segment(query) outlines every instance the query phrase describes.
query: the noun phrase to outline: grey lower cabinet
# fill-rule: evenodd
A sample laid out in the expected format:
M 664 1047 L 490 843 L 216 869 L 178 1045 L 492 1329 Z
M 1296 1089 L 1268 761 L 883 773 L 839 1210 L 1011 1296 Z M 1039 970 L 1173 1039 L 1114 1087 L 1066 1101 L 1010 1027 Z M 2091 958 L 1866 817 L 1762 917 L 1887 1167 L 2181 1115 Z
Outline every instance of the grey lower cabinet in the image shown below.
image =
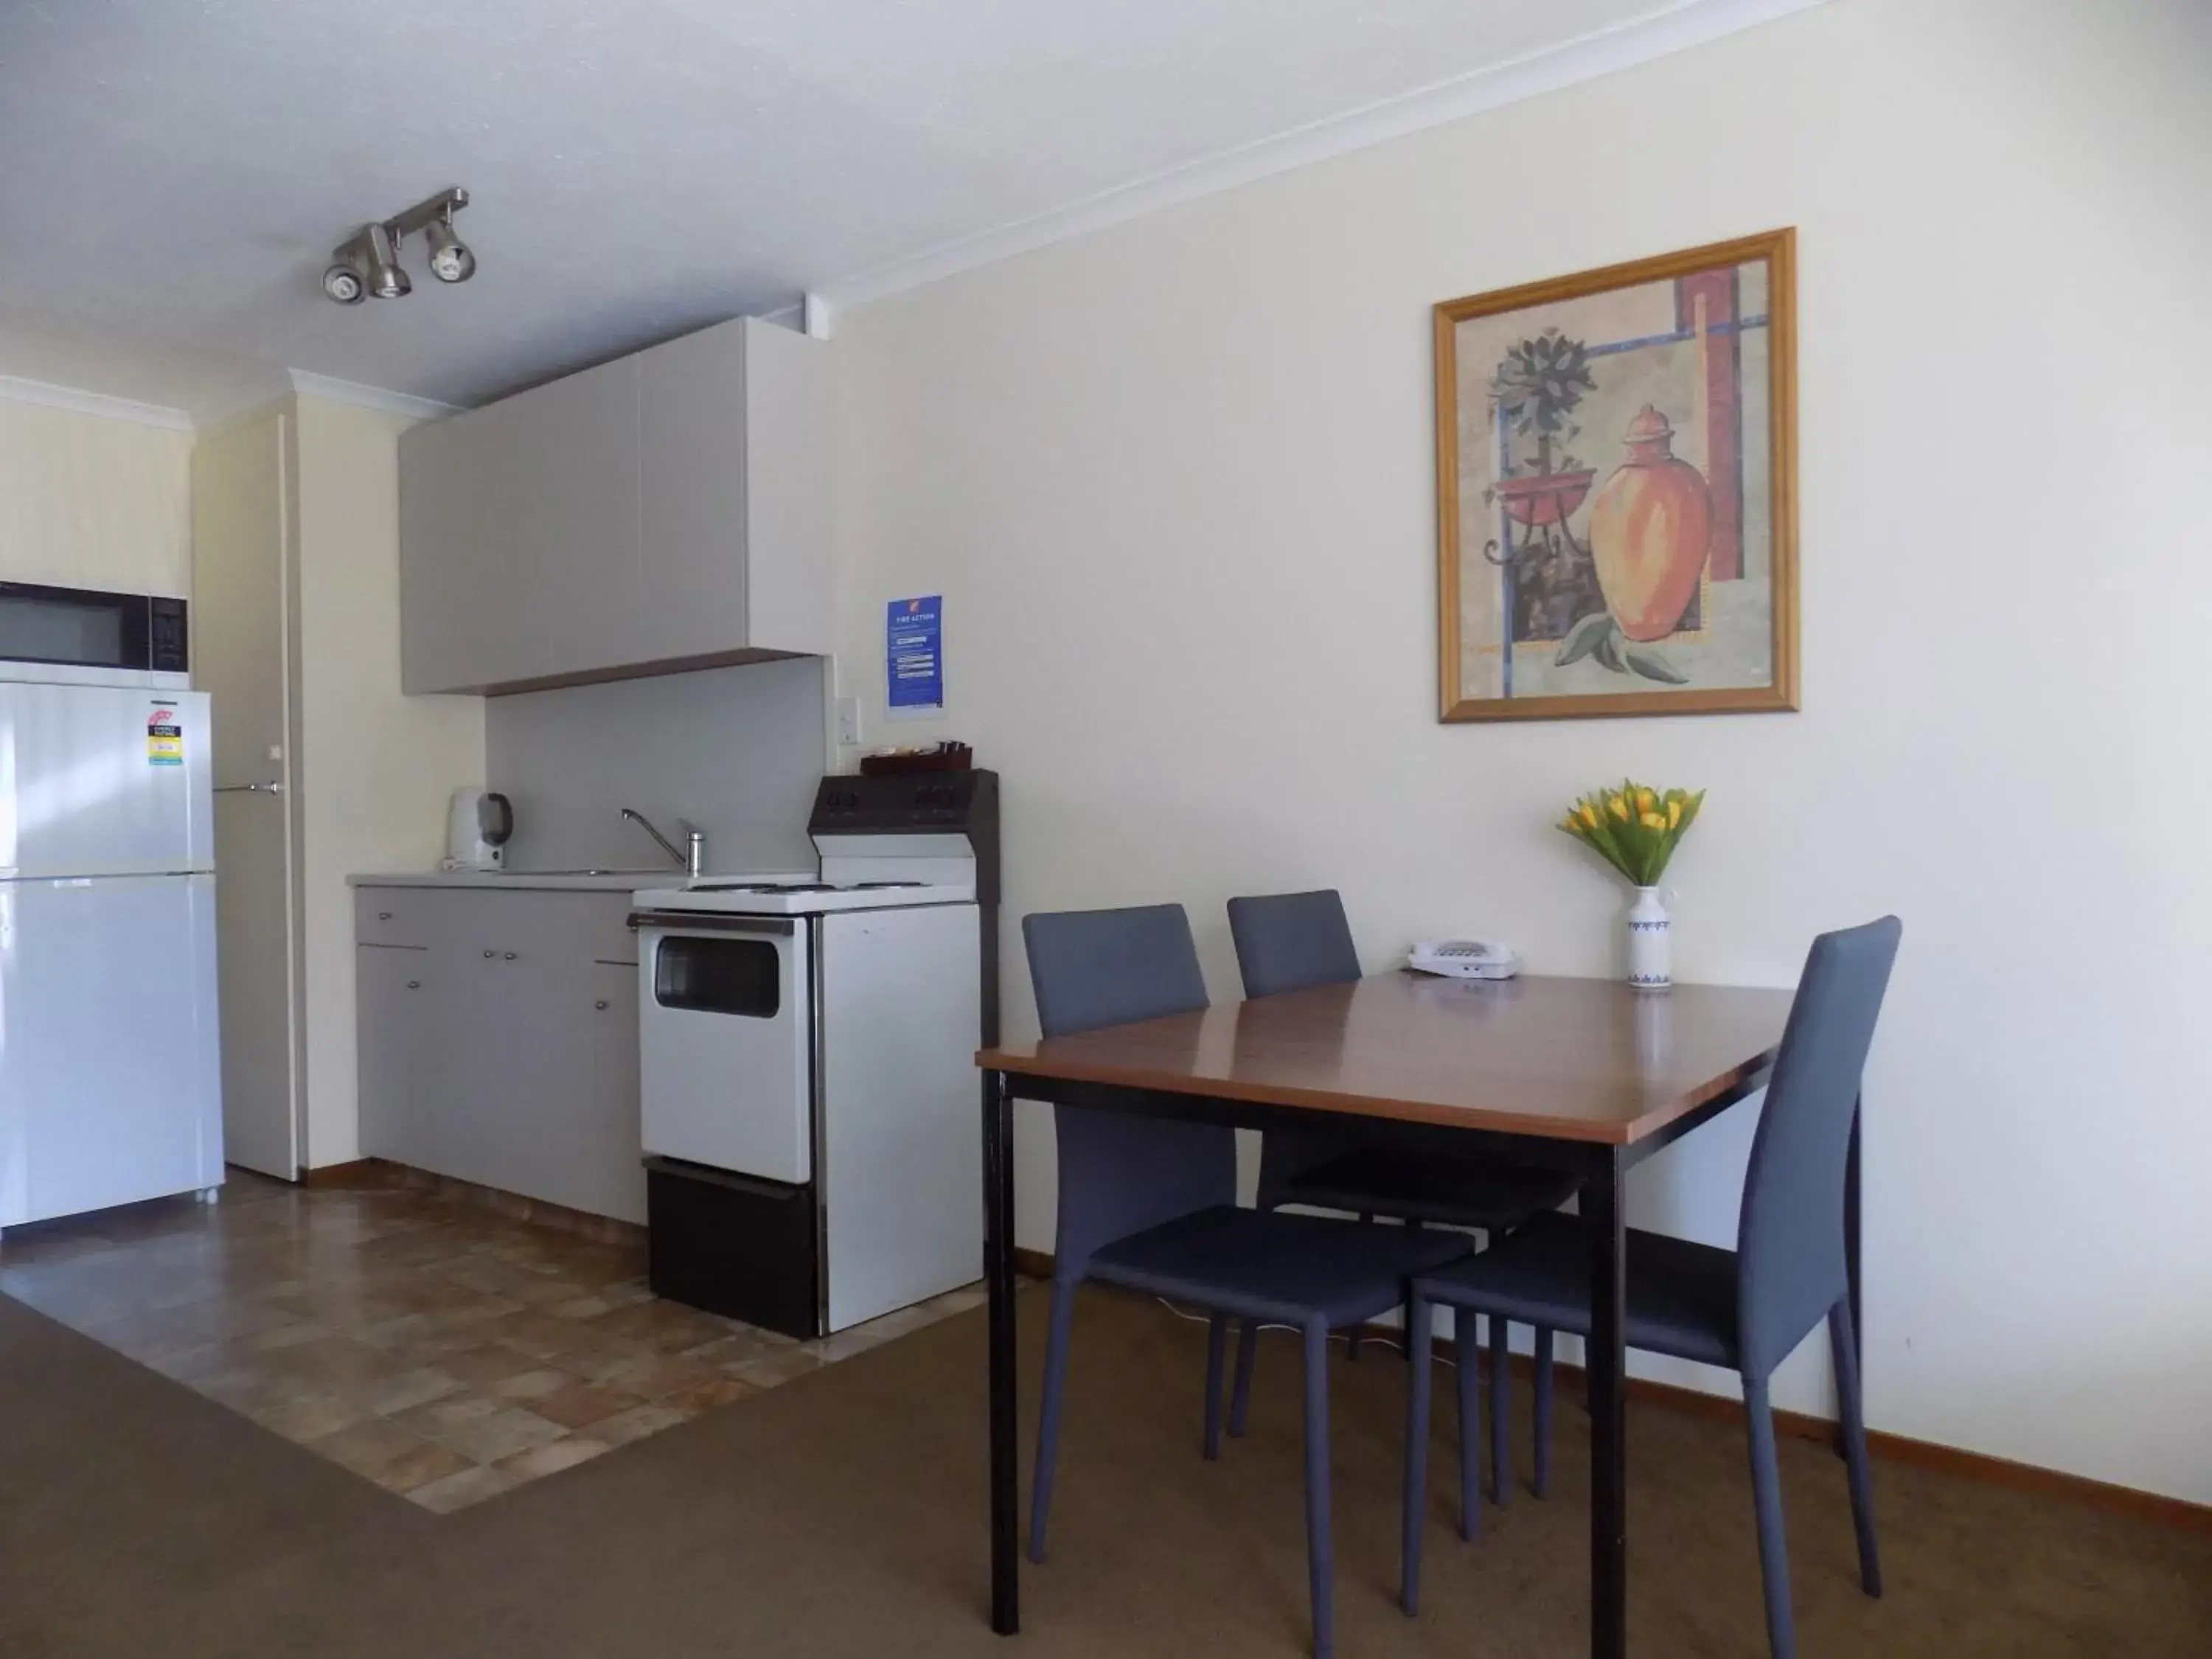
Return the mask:
M 643 1223 L 646 1184 L 641 1164 L 635 941 L 626 925 L 627 893 L 358 888 L 356 943 L 361 1143 L 365 1154 L 582 1211 Z

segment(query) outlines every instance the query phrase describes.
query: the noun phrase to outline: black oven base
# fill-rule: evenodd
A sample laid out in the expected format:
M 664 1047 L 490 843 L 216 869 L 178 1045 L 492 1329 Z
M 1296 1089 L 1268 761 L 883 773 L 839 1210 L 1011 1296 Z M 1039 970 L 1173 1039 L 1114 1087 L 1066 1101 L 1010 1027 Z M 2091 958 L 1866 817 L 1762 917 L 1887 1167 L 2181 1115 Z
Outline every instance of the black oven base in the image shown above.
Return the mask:
M 805 1340 L 819 1334 L 820 1291 L 816 1195 L 812 1184 L 789 1185 L 669 1158 L 647 1157 L 648 1279 L 654 1295 Z

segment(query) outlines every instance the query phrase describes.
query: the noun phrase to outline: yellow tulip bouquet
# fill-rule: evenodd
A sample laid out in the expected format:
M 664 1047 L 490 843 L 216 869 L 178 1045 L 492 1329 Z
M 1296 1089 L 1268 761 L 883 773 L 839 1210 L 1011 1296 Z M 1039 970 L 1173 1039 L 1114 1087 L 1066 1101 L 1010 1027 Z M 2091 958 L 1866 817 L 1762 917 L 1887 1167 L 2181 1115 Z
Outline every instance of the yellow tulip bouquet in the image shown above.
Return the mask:
M 1695 820 L 1705 794 L 1676 788 L 1662 791 L 1626 780 L 1617 788 L 1595 791 L 1579 799 L 1557 827 L 1591 847 L 1638 888 L 1656 886 L 1681 836 Z

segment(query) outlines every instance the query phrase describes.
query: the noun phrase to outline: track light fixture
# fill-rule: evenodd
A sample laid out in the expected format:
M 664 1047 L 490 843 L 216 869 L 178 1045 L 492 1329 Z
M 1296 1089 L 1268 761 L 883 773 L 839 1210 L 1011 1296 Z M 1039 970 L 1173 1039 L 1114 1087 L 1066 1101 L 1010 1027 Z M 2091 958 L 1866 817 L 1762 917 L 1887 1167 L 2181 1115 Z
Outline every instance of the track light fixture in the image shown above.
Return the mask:
M 411 290 L 411 282 L 397 262 L 396 249 L 398 240 L 384 224 L 371 224 L 362 234 L 366 250 L 368 289 L 372 297 L 380 299 L 403 297 Z
M 443 283 L 454 283 L 468 280 L 476 271 L 476 259 L 472 252 L 455 235 L 452 222 L 452 209 L 450 204 L 444 214 L 427 225 L 424 234 L 430 251 L 428 262 L 433 276 Z
M 411 292 L 411 283 L 398 260 L 405 237 L 420 232 L 428 246 L 430 271 L 441 283 L 464 283 L 476 273 L 477 258 L 453 230 L 453 215 L 470 202 L 466 191 L 455 186 L 417 204 L 388 221 L 368 223 L 334 251 L 334 261 L 325 271 L 321 283 L 327 296 L 337 303 L 354 306 L 368 297 L 398 298 Z

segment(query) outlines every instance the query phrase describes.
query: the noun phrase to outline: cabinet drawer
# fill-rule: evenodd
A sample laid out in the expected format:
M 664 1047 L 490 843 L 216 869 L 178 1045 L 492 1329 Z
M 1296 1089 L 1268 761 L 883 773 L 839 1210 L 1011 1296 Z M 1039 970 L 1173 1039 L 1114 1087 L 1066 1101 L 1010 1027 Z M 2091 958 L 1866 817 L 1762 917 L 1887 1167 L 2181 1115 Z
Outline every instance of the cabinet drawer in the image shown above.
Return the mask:
M 430 926 L 436 895 L 422 889 L 361 887 L 355 890 L 356 944 L 422 947 L 431 944 Z
M 556 960 L 573 964 L 580 972 L 593 961 L 635 964 L 635 937 L 627 925 L 630 900 L 627 892 L 584 892 L 525 889 L 494 890 L 471 888 L 435 892 L 436 943 L 465 954 L 490 952 L 495 959 L 544 963 Z

